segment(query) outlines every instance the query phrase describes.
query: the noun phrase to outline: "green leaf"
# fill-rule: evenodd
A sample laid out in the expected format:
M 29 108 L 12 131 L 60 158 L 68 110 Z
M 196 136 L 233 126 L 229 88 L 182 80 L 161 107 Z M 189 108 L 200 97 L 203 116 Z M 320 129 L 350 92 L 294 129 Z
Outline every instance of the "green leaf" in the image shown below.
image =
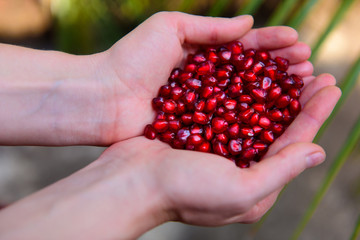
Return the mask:
M 340 170 L 347 159 L 356 145 L 360 138 L 360 114 L 355 125 L 350 132 L 350 134 L 346 140 L 337 156 L 332 164 L 315 196 L 297 227 L 291 239 L 295 240 L 299 238 L 302 232 L 313 215 L 321 201 Z
M 268 21 L 266 25 L 268 26 L 283 25 L 286 19 L 293 10 L 299 1 L 297 0 L 285 0 L 281 2 L 273 12 Z
M 299 9 L 290 20 L 288 24 L 290 26 L 296 29 L 299 27 L 306 17 L 312 8 L 317 2 L 317 0 L 307 0 Z
M 357 220 L 357 221 L 355 225 L 355 227 L 351 237 L 350 240 L 355 240 L 359 237 L 360 233 L 360 213 Z
M 248 0 L 244 6 L 240 8 L 236 14 L 237 15 L 249 14 L 251 15 L 255 13 L 261 5 L 263 1 L 264 0 Z
M 216 17 L 221 15 L 224 10 L 228 5 L 230 1 L 231 0 L 216 0 L 215 2 L 209 10 L 207 14 L 208 16 L 212 16 Z

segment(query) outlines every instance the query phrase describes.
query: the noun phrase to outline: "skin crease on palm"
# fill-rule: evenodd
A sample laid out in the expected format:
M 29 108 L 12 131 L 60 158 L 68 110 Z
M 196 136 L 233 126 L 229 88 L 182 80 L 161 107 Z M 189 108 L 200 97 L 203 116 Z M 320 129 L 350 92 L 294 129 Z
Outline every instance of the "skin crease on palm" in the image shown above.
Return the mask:
M 287 27 L 272 27 L 252 29 L 253 19 L 249 16 L 242 16 L 230 19 L 202 17 L 178 13 L 162 12 L 151 17 L 105 52 L 89 56 L 92 64 L 96 66 L 96 81 L 103 93 L 105 105 L 101 106 L 102 114 L 97 121 L 103 123 L 99 129 L 102 135 L 94 145 L 111 145 L 96 161 L 78 172 L 28 197 L 0 212 L 0 233 L 10 231 L 7 236 L 26 234 L 31 239 L 47 239 L 46 231 L 39 237 L 33 229 L 48 229 L 60 239 L 74 239 L 78 237 L 85 239 L 133 239 L 162 223 L 170 220 L 205 226 L 218 226 L 237 222 L 250 223 L 259 220 L 273 204 L 283 186 L 306 169 L 320 164 L 326 158 L 323 149 L 311 142 L 321 125 L 331 112 L 341 94 L 335 84 L 335 80 L 330 74 L 323 74 L 317 77 L 312 76 L 314 66 L 306 60 L 310 57 L 310 49 L 306 44 L 299 42 L 296 31 Z M 240 39 L 245 48 L 268 49 L 272 57 L 279 56 L 287 58 L 291 63 L 288 72 L 303 76 L 305 85 L 300 101 L 304 108 L 286 131 L 271 146 L 268 152 L 259 163 L 252 163 L 249 169 L 238 169 L 233 163 L 217 155 L 183 150 L 176 150 L 158 140 L 152 141 L 141 136 L 145 125 L 152 122 L 155 113 L 151 106 L 151 100 L 157 93 L 159 87 L 165 83 L 172 69 L 181 65 L 186 55 L 200 44 L 218 44 L 227 42 Z M 50 215 L 40 206 L 46 206 L 51 211 Z M 71 219 L 77 225 L 65 224 Z

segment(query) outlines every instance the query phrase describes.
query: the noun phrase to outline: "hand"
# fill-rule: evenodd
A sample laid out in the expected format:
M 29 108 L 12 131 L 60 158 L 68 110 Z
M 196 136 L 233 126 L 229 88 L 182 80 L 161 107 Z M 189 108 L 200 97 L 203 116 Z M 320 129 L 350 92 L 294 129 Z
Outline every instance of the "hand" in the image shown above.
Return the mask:
M 269 49 L 272 56 L 281 56 L 290 60 L 289 73 L 295 73 L 304 77 L 311 76 L 313 69 L 312 64 L 306 60 L 310 57 L 310 49 L 306 44 L 298 42 L 296 31 L 288 27 L 270 27 L 251 30 L 253 19 L 249 16 L 242 16 L 230 19 L 194 16 L 182 13 L 170 12 L 163 12 L 154 15 L 143 23 L 133 31 L 123 38 L 110 49 L 101 55 L 104 59 L 99 71 L 105 73 L 103 85 L 108 86 L 105 96 L 108 104 L 104 107 L 104 115 L 107 125 L 101 129 L 105 142 L 109 144 L 133 137 L 141 135 L 145 125 L 152 122 L 154 118 L 154 112 L 151 106 L 151 101 L 157 94 L 160 86 L 166 84 L 167 80 L 172 69 L 182 63 L 187 53 L 200 44 L 217 44 L 239 39 L 243 42 L 245 48 Z
M 218 226 L 237 222 L 246 223 L 251 223 L 259 220 L 274 203 L 281 189 L 292 179 L 297 176 L 304 170 L 320 164 L 325 158 L 325 153 L 320 146 L 311 143 L 317 132 L 332 110 L 341 94 L 339 89 L 334 86 L 335 80 L 331 75 L 325 74 L 314 79 L 309 77 L 300 100 L 304 108 L 284 133 L 270 147 L 268 152 L 259 163 L 253 162 L 250 168 L 242 169 L 235 167 L 233 163 L 225 158 L 213 154 L 173 149 L 158 140 L 152 141 L 142 137 L 134 138 L 111 146 L 108 151 L 112 153 L 112 159 L 124 158 L 135 159 L 143 159 L 149 166 L 156 165 L 156 167 L 149 168 L 161 196 L 165 196 L 161 207 L 166 213 L 159 213 L 159 216 L 170 216 L 170 220 L 177 220 L 185 223 L 206 226 Z

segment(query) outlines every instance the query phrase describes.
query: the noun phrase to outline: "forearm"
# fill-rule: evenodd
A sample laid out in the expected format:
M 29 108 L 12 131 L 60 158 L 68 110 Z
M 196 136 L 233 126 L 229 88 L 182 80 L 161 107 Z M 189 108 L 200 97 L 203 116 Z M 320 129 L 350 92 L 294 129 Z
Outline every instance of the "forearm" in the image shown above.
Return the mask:
M 100 106 L 103 102 L 103 91 L 99 79 L 98 65 L 101 64 L 101 59 L 98 55 L 84 56 L 76 56 L 54 51 L 42 51 L 7 45 L 0 44 L 0 123 L 1 127 L 0 144 L 5 145 L 47 145 L 98 144 L 102 142 L 100 138 L 101 133 L 93 130 L 98 129 L 102 112 Z
M 157 190 L 149 171 L 152 167 L 134 159 L 124 162 L 118 159 L 101 159 L 99 161 L 65 179 L 54 184 L 12 205 L 0 212 L 0 239 L 25 239 L 34 239 L 38 240 L 47 239 L 135 239 L 148 230 L 166 221 L 166 215 L 162 214 L 162 194 Z

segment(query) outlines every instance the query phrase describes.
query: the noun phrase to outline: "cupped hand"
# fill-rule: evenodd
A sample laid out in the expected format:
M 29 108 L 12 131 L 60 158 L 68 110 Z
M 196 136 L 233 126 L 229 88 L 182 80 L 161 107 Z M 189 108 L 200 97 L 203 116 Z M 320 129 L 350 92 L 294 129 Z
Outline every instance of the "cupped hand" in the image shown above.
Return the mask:
M 167 80 L 172 69 L 181 65 L 186 55 L 200 44 L 218 44 L 236 40 L 241 40 L 246 48 L 268 49 L 273 57 L 280 56 L 290 59 L 289 73 L 294 73 L 306 77 L 311 76 L 313 69 L 312 64 L 306 60 L 310 57 L 310 49 L 306 44 L 298 42 L 296 31 L 288 27 L 271 27 L 256 29 L 251 29 L 253 22 L 252 16 L 241 16 L 233 18 L 219 18 L 195 16 L 177 12 L 161 12 L 151 17 L 123 38 L 107 51 L 102 54 L 104 60 L 98 71 L 106 90 L 104 96 L 107 100 L 107 105 L 103 107 L 102 123 L 104 127 L 98 130 L 102 132 L 104 144 L 109 144 L 133 137 L 141 135 L 145 125 L 152 122 L 154 118 L 154 112 L 151 105 L 151 101 L 157 94 L 160 86 L 166 84 Z
M 269 147 L 269 151 L 260 162 L 251 164 L 250 168 L 244 169 L 238 168 L 230 161 L 214 154 L 172 149 L 168 145 L 156 140 L 152 141 L 142 137 L 133 138 L 111 146 L 104 154 L 111 154 L 113 159 L 119 157 L 127 159 L 142 159 L 149 166 L 154 166 L 149 168 L 157 187 L 165 195 L 161 209 L 166 210 L 171 220 L 176 220 L 195 225 L 216 226 L 237 222 L 248 223 L 259 220 L 263 215 L 273 204 L 283 186 L 306 169 L 320 164 L 325 158 L 325 153 L 321 147 L 311 142 L 319 129 L 331 112 L 341 94 L 340 90 L 334 86 L 335 80 L 330 74 L 323 74 L 316 78 L 308 76 L 300 102 L 304 107 L 297 117 L 282 135 Z

